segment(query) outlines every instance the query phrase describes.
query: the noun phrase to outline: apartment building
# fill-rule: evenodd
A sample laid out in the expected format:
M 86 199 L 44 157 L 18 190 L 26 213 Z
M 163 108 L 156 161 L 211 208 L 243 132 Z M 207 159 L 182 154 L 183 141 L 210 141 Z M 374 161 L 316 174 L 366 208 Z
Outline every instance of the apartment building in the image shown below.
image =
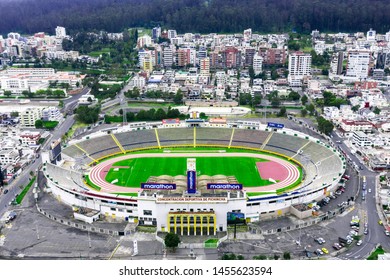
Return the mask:
M 365 51 L 356 50 L 348 52 L 348 60 L 346 70 L 346 76 L 349 77 L 353 77 L 357 79 L 365 79 L 368 77 L 370 68 L 371 58 L 371 52 L 369 51 Z
M 24 111 L 20 112 L 19 116 L 20 118 L 20 123 L 22 127 L 35 127 L 35 122 L 40 119 L 41 119 L 42 113 L 42 108 L 37 107 L 35 108 L 29 108 Z
M 289 59 L 288 72 L 289 70 L 288 81 L 290 85 L 291 86 L 301 86 L 302 84 L 302 79 L 307 76 L 311 76 L 311 56 L 312 55 L 301 52 L 297 52 L 290 54 Z

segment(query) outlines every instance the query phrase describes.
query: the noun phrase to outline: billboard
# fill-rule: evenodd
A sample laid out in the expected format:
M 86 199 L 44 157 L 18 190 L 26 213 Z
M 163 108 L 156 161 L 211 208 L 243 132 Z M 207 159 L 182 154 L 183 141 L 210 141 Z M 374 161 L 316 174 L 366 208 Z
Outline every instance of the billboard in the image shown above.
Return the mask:
M 187 171 L 187 192 L 190 194 L 195 194 L 196 192 L 196 171 Z
M 280 129 L 284 128 L 284 124 L 269 122 L 267 124 L 268 127 Z
M 141 189 L 150 190 L 175 190 L 176 188 L 176 184 L 172 184 L 154 183 L 141 183 Z
M 245 215 L 244 213 L 232 212 L 227 212 L 227 224 L 229 225 L 234 224 L 238 225 L 240 224 L 244 224 L 246 223 L 245 219 Z
M 218 184 L 208 183 L 207 185 L 207 189 L 214 190 L 242 190 L 243 186 L 242 184 Z

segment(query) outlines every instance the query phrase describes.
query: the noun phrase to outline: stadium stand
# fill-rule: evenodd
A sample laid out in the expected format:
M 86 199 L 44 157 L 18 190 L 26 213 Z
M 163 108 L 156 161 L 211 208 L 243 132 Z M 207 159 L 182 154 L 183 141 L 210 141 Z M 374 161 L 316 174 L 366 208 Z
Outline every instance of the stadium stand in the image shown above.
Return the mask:
M 308 139 L 286 134 L 274 133 L 265 147 L 265 150 L 286 155 L 288 157 L 292 157 L 303 165 L 305 177 L 305 185 L 309 184 L 311 188 L 319 188 L 325 185 L 333 183 L 333 179 L 338 177 L 342 169 L 343 164 L 339 156 L 334 153 L 333 149 L 330 149 L 322 143 L 312 142 Z M 130 150 L 139 148 L 156 147 L 157 143 L 155 131 L 147 129 L 136 131 L 117 133 L 116 137 L 125 150 Z M 100 137 L 87 140 L 78 143 L 83 149 L 89 152 L 92 157 L 96 159 L 115 153 L 121 152 L 119 148 L 110 135 L 105 135 Z M 158 129 L 158 135 L 162 146 L 177 145 L 193 145 L 194 130 L 191 128 L 165 128 L 163 129 Z M 204 144 L 229 145 L 230 140 L 232 133 L 232 129 L 224 128 L 207 128 L 203 127 L 196 129 L 196 144 Z M 245 146 L 259 149 L 270 134 L 270 132 L 266 131 L 243 129 L 235 129 L 232 142 L 232 146 Z M 92 163 L 91 159 L 84 155 L 80 149 L 72 145 L 65 148 L 63 152 L 69 156 L 76 158 L 83 164 Z M 226 178 L 221 178 L 221 182 L 226 182 Z
M 199 144 L 213 144 L 228 145 L 230 141 L 230 138 L 232 133 L 232 129 L 216 128 L 197 128 L 196 135 L 196 143 Z
M 98 138 L 89 139 L 85 141 L 79 142 L 77 145 L 81 147 L 83 149 L 91 156 L 95 158 L 98 158 L 105 155 L 103 151 L 107 151 L 107 156 L 109 153 L 113 153 L 120 152 L 119 148 L 110 135 L 105 135 Z
M 68 146 L 62 150 L 62 153 L 69 156 L 69 157 L 76 158 L 83 157 L 84 155 L 84 153 L 78 148 L 74 145 L 69 145 L 71 146 Z
M 193 144 L 194 136 L 194 132 L 192 128 L 168 128 L 166 129 L 162 129 L 158 130 L 159 139 L 162 146 L 172 145 L 189 144 Z
M 157 142 L 154 130 L 140 130 L 136 131 L 126 132 L 115 134 L 115 135 L 117 139 L 121 144 L 125 150 L 129 150 L 138 148 L 142 148 L 150 146 L 157 146 Z
M 302 150 L 303 154 L 305 154 L 309 155 L 312 161 L 316 163 L 317 162 L 322 160 L 328 157 L 333 155 L 333 149 L 330 149 L 325 146 L 321 144 L 312 142 L 313 143 L 311 143 L 303 148 Z M 321 148 L 319 148 L 319 146 L 320 144 Z
M 69 189 L 83 190 L 87 190 L 82 180 L 82 174 L 76 171 L 60 167 L 59 166 L 48 163 L 47 163 L 45 167 L 46 169 L 44 172 L 50 176 L 50 178 L 53 178 L 53 181 L 61 186 L 66 187 Z
M 305 139 L 295 136 L 278 133 L 274 133 L 273 135 L 265 147 L 265 150 L 272 150 L 272 148 L 278 147 L 283 149 L 287 151 L 294 152 L 296 153 L 299 149 L 307 143 L 310 141 L 307 139 Z
M 269 136 L 269 132 L 266 131 L 252 130 L 236 129 L 235 132 L 232 143 L 232 146 L 245 146 L 255 148 L 260 148 L 262 144 L 267 138 Z

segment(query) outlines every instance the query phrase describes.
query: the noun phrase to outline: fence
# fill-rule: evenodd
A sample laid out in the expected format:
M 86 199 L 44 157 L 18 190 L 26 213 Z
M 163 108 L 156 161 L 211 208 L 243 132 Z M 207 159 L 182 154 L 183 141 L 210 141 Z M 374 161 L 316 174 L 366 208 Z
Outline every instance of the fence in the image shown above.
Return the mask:
M 130 230 L 122 231 L 113 230 L 102 228 L 97 227 L 76 222 L 71 220 L 65 219 L 62 217 L 58 217 L 48 213 L 44 210 L 40 208 L 38 204 L 36 204 L 36 205 L 38 212 L 42 214 L 48 218 L 61 224 L 75 228 L 85 231 L 86 231 L 103 234 L 114 236 L 122 236 L 129 235 L 133 233 L 135 233 Z
M 278 228 L 273 229 L 263 230 L 258 226 L 254 224 L 250 224 L 249 227 L 249 232 L 253 234 L 257 234 L 268 235 L 295 230 L 301 228 L 305 228 L 319 223 L 323 221 L 328 220 L 335 217 L 337 215 L 342 213 L 349 209 L 344 207 L 340 207 L 333 211 L 328 212 L 312 220 L 289 226 Z

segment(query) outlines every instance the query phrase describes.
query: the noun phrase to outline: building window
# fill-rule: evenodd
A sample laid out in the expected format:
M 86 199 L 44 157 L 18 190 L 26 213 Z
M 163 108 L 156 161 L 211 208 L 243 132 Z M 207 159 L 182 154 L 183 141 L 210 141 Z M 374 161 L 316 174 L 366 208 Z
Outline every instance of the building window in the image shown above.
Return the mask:
M 152 215 L 152 211 L 150 210 L 144 210 L 143 213 L 145 216 L 151 216 Z

